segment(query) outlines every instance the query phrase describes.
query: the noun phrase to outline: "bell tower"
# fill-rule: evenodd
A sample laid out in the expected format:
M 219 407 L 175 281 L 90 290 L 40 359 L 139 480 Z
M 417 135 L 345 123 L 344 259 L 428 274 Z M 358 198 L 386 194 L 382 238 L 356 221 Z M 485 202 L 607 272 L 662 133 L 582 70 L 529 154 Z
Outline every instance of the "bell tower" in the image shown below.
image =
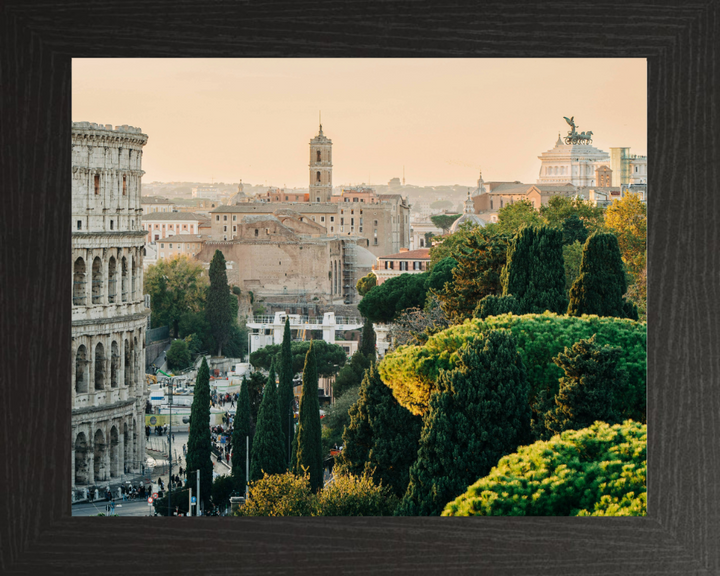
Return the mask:
M 309 184 L 309 202 L 329 202 L 332 194 L 332 141 L 323 134 L 322 125 L 320 122 L 318 135 L 310 141 Z

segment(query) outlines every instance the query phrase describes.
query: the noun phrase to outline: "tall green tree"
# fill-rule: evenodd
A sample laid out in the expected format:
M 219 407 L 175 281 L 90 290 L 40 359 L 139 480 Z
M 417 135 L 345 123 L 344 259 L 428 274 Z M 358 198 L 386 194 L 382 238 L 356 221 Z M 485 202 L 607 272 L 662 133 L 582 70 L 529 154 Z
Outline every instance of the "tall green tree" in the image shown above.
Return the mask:
M 251 451 L 251 458 L 250 473 L 252 482 L 262 478 L 265 473 L 269 475 L 284 473 L 287 468 L 286 464 L 285 441 L 282 430 L 278 410 L 276 376 L 273 363 L 263 394 L 263 399 L 259 409 L 257 425 Z
M 598 345 L 594 334 L 591 338 L 580 340 L 553 359 L 555 364 L 565 372 L 560 381 L 559 391 L 555 398 L 555 407 L 545 415 L 546 439 L 567 430 L 579 430 L 590 426 L 596 421 L 602 421 L 612 425 L 622 423 L 622 418 L 614 408 L 615 391 L 620 389 L 626 377 L 625 373 L 618 368 L 618 361 L 621 355 L 621 349 L 617 347 Z
M 413 307 L 422 308 L 425 303 L 427 291 L 425 285 L 428 273 L 418 274 L 405 273 L 391 278 L 381 284 L 369 290 L 358 305 L 359 312 L 366 318 L 375 323 L 382 322 L 390 322 L 405 309 Z
M 283 339 L 280 350 L 279 361 L 278 413 L 286 444 L 285 448 L 286 462 L 288 464 L 291 457 L 290 449 L 293 433 L 294 419 L 293 406 L 294 402 L 293 379 L 294 375 L 293 366 L 291 333 L 289 320 L 286 316 Z
M 231 328 L 236 320 L 233 315 L 233 301 L 237 299 L 231 294 L 227 279 L 226 265 L 224 255 L 220 250 L 216 250 L 210 265 L 209 272 L 210 285 L 207 291 L 207 296 L 205 313 L 218 348 L 217 353 L 221 357 L 223 347 L 231 337 Z
M 402 497 L 407 488 L 409 480 L 409 469 L 417 457 L 422 421 L 421 416 L 415 416 L 399 404 L 388 387 L 382 381 L 374 364 L 365 374 L 361 387 L 358 400 L 349 413 L 350 421 L 343 434 L 343 450 L 337 460 L 337 468 L 359 476 L 367 469 L 372 471 L 372 476 L 375 481 L 391 488 L 398 497 Z
M 318 393 L 318 376 L 314 351 L 312 344 L 307 353 L 303 375 L 303 384 L 297 432 L 296 473 L 301 474 L 306 470 L 310 477 L 311 487 L 315 493 L 323 488 L 323 472 L 322 439 Z
M 513 295 L 524 313 L 542 313 L 547 310 L 561 314 L 565 313 L 567 306 L 567 298 L 565 290 L 565 271 L 563 255 L 563 236 L 561 230 L 545 226 L 538 227 L 524 227 L 511 241 L 507 254 L 507 263 L 502 272 L 503 296 Z
M 563 241 L 566 246 L 577 242 L 584 243 L 589 235 L 589 232 L 583 221 L 579 217 L 577 214 L 573 214 L 562 222 L 563 237 Z
M 447 503 L 463 493 L 469 485 L 488 474 L 502 456 L 509 454 L 530 440 L 530 424 L 531 416 L 528 400 L 529 389 L 525 369 L 516 349 L 514 337 L 507 331 L 493 331 L 479 336 L 462 348 L 455 369 L 442 372 L 438 380 L 437 389 L 430 398 L 430 408 L 423 424 L 417 460 L 410 469 L 410 482 L 397 513 L 401 515 L 439 515 Z
M 191 365 L 191 355 L 186 340 L 178 339 L 173 341 L 166 355 L 168 366 L 171 370 L 182 370 Z
M 646 268 L 647 240 L 647 211 L 646 206 L 641 200 L 639 194 L 630 193 L 621 199 L 613 202 L 606 208 L 605 222 L 608 229 L 616 234 L 623 261 L 635 278 Z
M 254 371 L 248 378 L 242 377 L 247 381 L 250 400 L 250 410 L 253 432 L 256 428 L 259 410 L 263 397 L 263 391 L 266 381 L 266 379 L 260 371 Z
M 336 399 L 344 395 L 346 391 L 358 387 L 362 380 L 365 371 L 370 365 L 373 359 L 366 356 L 358 349 L 352 356 L 349 362 L 344 365 L 337 375 L 333 384 L 333 394 Z
M 363 355 L 370 359 L 376 359 L 376 335 L 372 323 L 366 318 L 364 322 L 360 343 L 359 350 Z
M 452 225 L 462 214 L 439 214 L 431 216 L 431 222 L 438 228 L 442 229 L 443 233 L 447 233 Z
M 609 316 L 621 318 L 626 317 L 623 296 L 627 289 L 625 273 L 617 239 L 613 233 L 596 233 L 587 240 L 583 248 L 580 273 L 570 290 L 570 301 L 566 312 L 572 316 L 580 316 L 584 314 L 592 314 L 600 316 Z
M 315 354 L 317 371 L 320 377 L 330 377 L 336 374 L 346 362 L 347 356 L 341 345 L 331 344 L 322 340 L 313 340 L 312 344 Z M 281 345 L 269 345 L 250 354 L 250 362 L 253 367 L 268 370 L 273 361 L 278 362 L 281 349 Z M 292 364 L 293 375 L 302 372 L 311 341 L 291 342 Z
M 232 475 L 234 482 L 235 490 L 241 494 L 245 494 L 246 485 L 249 480 L 246 475 L 247 441 L 248 436 L 251 451 L 253 440 L 253 429 L 251 419 L 249 387 L 247 379 L 243 378 L 238 400 L 236 413 L 233 423 L 232 446 Z
M 210 406 L 209 367 L 204 357 L 198 371 L 191 410 L 187 455 L 187 474 L 189 487 L 193 488 L 193 492 L 197 495 L 196 478 L 196 470 L 200 470 L 200 487 L 201 491 L 198 500 L 203 502 L 205 509 L 210 505 L 211 490 L 213 478 L 213 467 L 211 459 L 210 414 Z
M 149 294 L 151 298 L 152 327 L 170 326 L 175 337 L 179 337 L 179 325 L 182 316 L 190 311 L 196 313 L 204 310 L 208 277 L 202 265 L 184 255 L 169 260 L 161 259 L 154 265 L 149 266 L 144 276 L 144 293 Z
M 483 297 L 501 292 L 501 272 L 506 262 L 508 245 L 508 237 L 501 235 L 493 235 L 482 229 L 477 229 L 474 233 L 465 235 L 457 246 L 457 250 L 454 257 L 458 264 L 452 268 L 452 281 L 445 283 L 442 291 L 434 291 L 446 315 L 456 323 L 471 317 L 475 308 Z M 433 269 L 433 273 L 443 263 L 439 262 Z

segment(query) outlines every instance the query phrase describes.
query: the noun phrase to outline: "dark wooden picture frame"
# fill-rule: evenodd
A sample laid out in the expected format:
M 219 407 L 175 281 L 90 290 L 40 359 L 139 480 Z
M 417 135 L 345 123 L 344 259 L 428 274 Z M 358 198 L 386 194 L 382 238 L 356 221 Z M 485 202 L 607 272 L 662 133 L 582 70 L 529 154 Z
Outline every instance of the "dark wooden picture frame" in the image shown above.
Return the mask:
M 2 336 L 0 371 L 0 574 L 200 574 L 397 573 L 569 575 L 696 575 L 720 573 L 720 330 L 720 256 L 718 179 L 720 175 L 720 77 L 718 0 L 666 4 L 659 0 L 594 4 L 519 2 L 487 5 L 392 1 L 349 4 L 304 1 L 292 3 L 206 1 L 42 3 L 13 0 L 0 5 L 0 188 L 4 202 L 0 216 L 0 332 Z M 640 57 L 648 60 L 649 255 L 648 348 L 648 517 L 640 518 L 370 518 L 191 519 L 71 518 L 70 513 L 70 325 L 71 287 L 70 140 L 71 57 Z M 556 89 L 583 91 L 568 75 Z

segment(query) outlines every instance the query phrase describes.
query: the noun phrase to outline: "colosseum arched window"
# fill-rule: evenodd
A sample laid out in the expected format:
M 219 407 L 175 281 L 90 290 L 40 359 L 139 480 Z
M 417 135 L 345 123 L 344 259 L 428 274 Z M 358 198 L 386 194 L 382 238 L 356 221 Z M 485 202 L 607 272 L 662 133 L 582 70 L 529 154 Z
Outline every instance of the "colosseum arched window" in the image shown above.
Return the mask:
M 131 283 L 130 290 L 130 300 L 133 301 L 135 300 L 135 294 L 136 274 L 136 270 L 135 257 L 131 257 L 131 274 L 130 279 Z
M 80 257 L 75 260 L 73 272 L 73 305 L 78 306 L 84 306 L 86 303 L 85 286 L 86 288 L 86 268 L 84 260 Z
M 95 433 L 93 440 L 93 450 L 94 454 L 93 463 L 93 478 L 96 483 L 107 479 L 105 457 L 107 448 L 104 435 L 102 430 L 98 429 Z
M 89 484 L 88 451 L 87 439 L 84 433 L 80 432 L 76 437 L 74 449 L 75 449 L 75 486 Z
M 87 357 L 87 350 L 84 345 L 80 345 L 77 350 L 76 354 L 75 377 L 75 390 L 77 394 L 88 392 L 88 367 L 89 361 Z
M 103 390 L 105 383 L 105 361 L 104 348 L 102 343 L 98 343 L 95 348 L 94 369 L 95 380 L 94 385 L 95 390 Z
M 131 380 L 131 353 L 129 341 L 126 338 L 124 349 L 124 386 L 130 386 Z
M 119 448 L 119 434 L 116 426 L 112 426 L 110 433 L 110 470 L 109 470 L 111 479 L 120 475 Z
M 109 261 L 108 268 L 108 303 L 115 303 L 116 297 L 116 261 L 114 257 L 111 257 Z
M 113 341 L 111 345 L 111 388 L 118 388 L 118 376 L 119 360 L 120 356 L 117 342 Z
M 93 260 L 92 273 L 92 304 L 98 304 L 102 303 L 103 276 L 102 263 L 101 258 L 97 257 Z
M 122 302 L 127 302 L 128 280 L 128 267 L 127 260 L 124 256 L 121 261 L 121 298 Z

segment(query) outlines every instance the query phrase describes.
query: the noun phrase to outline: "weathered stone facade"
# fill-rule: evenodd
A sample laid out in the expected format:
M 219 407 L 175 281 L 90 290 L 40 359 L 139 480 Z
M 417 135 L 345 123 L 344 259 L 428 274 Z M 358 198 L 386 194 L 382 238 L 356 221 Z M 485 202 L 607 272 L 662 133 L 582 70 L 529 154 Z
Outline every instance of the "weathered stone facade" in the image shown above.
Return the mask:
M 143 256 L 146 231 L 142 231 L 140 189 L 142 149 L 148 139 L 139 129 L 128 126 L 116 127 L 81 122 L 73 123 L 72 134 L 73 293 L 72 318 L 72 489 L 120 483 L 126 475 L 142 472 L 145 460 L 144 417 L 146 397 L 145 370 L 145 333 L 149 311 L 145 307 L 143 293 Z

